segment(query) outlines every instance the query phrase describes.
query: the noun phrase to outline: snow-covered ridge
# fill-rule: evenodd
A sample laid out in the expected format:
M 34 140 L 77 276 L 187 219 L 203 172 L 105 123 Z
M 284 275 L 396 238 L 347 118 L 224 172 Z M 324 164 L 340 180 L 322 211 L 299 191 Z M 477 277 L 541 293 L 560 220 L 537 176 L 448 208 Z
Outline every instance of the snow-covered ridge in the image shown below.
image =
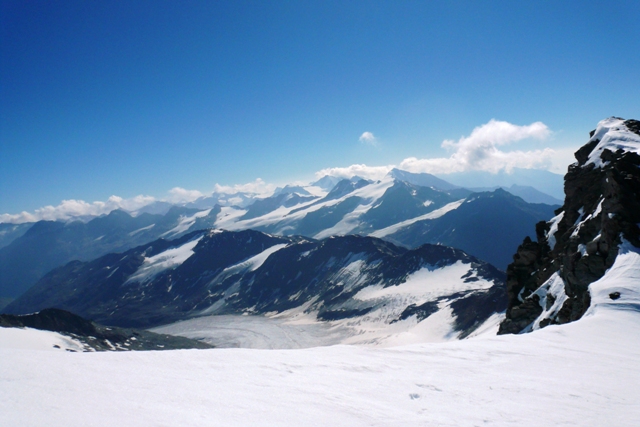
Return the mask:
M 606 149 L 614 152 L 620 149 L 630 152 L 634 152 L 640 155 L 640 135 L 629 130 L 624 124 L 625 120 L 613 117 L 600 121 L 589 143 L 599 141 L 589 155 L 586 165 L 593 164 L 597 167 L 601 167 L 606 163 L 601 159 L 602 152 Z
M 178 225 L 174 228 L 161 235 L 161 237 L 174 237 L 179 234 L 185 232 L 191 228 L 195 223 L 198 218 L 203 218 L 209 215 L 212 209 L 208 209 L 196 213 L 190 216 L 181 216 Z
M 245 220 L 239 219 L 246 211 L 229 208 L 220 213 L 215 226 L 229 230 L 236 230 L 256 228 L 279 224 L 279 228 L 275 233 L 281 233 L 289 228 L 289 225 L 311 213 L 327 207 L 335 206 L 352 197 L 362 198 L 363 202 L 353 211 L 349 213 L 337 224 L 315 235 L 316 238 L 322 238 L 337 234 L 346 234 L 355 228 L 358 224 L 357 220 L 362 214 L 366 213 L 385 192 L 389 188 L 394 184 L 394 180 L 389 177 L 381 181 L 376 182 L 355 190 L 339 198 L 321 201 L 314 199 L 289 207 L 282 206 L 268 213 L 255 218 Z
M 202 235 L 178 247 L 169 249 L 151 257 L 145 258 L 143 264 L 139 267 L 137 271 L 130 276 L 124 284 L 135 282 L 142 283 L 150 281 L 157 275 L 169 269 L 173 269 L 180 265 L 194 254 L 193 250 L 199 242 L 204 236 Z
M 324 304 L 322 293 L 309 297 L 303 288 L 287 297 L 294 307 L 286 310 L 257 314 L 255 306 L 245 312 L 251 319 L 236 315 L 238 324 L 234 327 L 234 316 L 219 316 L 220 312 L 229 313 L 224 309 L 228 298 L 238 299 L 244 287 L 257 285 L 249 276 L 248 281 L 240 279 L 253 264 L 253 259 L 242 262 L 224 270 L 211 282 L 226 283 L 227 288 L 220 293 L 223 297 L 210 307 L 198 313 L 198 317 L 155 328 L 155 332 L 201 339 L 216 347 L 239 346 L 251 348 L 297 348 L 341 344 L 351 344 L 384 347 L 405 344 L 456 340 L 464 333 L 455 325 L 460 312 L 452 306 L 461 300 L 476 294 L 495 290 L 496 283 L 483 277 L 470 262 L 457 261 L 449 265 L 437 266 L 427 265 L 410 274 L 395 286 L 385 286 L 382 282 L 371 280 L 377 276 L 365 253 L 352 253 L 342 262 L 343 266 L 325 279 L 340 291 L 337 304 Z M 476 331 L 496 331 L 501 317 L 491 316 L 474 327 Z M 354 292 L 353 297 L 346 299 L 339 296 Z M 327 317 L 327 313 L 338 314 L 337 318 Z M 339 260 L 329 259 L 328 264 L 336 264 Z M 266 258 L 264 252 L 253 258 Z M 275 253 L 282 245 L 268 250 Z M 226 281 L 236 274 L 236 279 Z
M 450 203 L 429 213 L 407 220 L 398 223 L 380 230 L 378 230 L 370 234 L 369 236 L 381 238 L 394 233 L 403 228 L 420 221 L 439 218 L 447 213 L 460 207 L 464 201 L 463 199 Z

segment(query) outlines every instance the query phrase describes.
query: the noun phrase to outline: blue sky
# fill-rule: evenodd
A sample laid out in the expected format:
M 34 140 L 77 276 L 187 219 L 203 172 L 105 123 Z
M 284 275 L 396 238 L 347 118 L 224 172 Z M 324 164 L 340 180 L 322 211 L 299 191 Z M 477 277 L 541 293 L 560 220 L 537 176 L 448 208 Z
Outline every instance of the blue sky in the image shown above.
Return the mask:
M 399 165 L 407 158 L 447 157 L 450 153 L 441 146 L 444 140 L 457 141 L 493 119 L 524 127 L 541 121 L 549 131 L 543 138 L 531 138 L 510 144 L 505 150 L 572 150 L 585 143 L 598 121 L 612 115 L 640 119 L 640 32 L 636 21 L 640 13 L 639 2 L 525 2 L 312 2 L 115 1 L 105 2 L 0 1 L 0 214 L 28 211 L 66 199 L 104 200 L 113 195 L 128 198 L 143 194 L 161 198 L 173 187 L 211 192 L 216 184 L 228 185 L 262 180 L 278 184 L 296 180 L 311 181 L 318 170 L 360 164 L 372 166 Z M 360 138 L 365 131 L 373 134 L 375 139 Z

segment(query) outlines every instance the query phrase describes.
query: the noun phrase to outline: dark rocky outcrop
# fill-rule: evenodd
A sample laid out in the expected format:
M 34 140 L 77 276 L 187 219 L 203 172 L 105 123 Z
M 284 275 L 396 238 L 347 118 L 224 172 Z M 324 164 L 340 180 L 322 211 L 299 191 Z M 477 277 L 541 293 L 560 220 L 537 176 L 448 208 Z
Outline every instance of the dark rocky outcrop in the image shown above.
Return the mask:
M 507 271 L 508 306 L 505 320 L 501 325 L 499 333 L 517 333 L 527 330 L 537 318 L 540 327 L 552 324 L 562 324 L 577 320 L 586 312 L 590 303 L 589 284 L 599 279 L 614 264 L 622 238 L 640 247 L 640 156 L 632 150 L 620 148 L 615 142 L 616 134 L 640 134 L 640 121 L 611 118 L 601 122 L 597 130 L 591 133 L 592 139 L 575 153 L 577 163 L 570 165 L 565 178 L 565 204 L 555 212 L 557 216 L 551 221 L 538 223 L 536 227 L 537 242 L 527 238 L 519 247 Z M 564 295 L 560 295 L 565 301 L 557 311 L 549 312 L 550 308 L 559 296 L 547 292 L 545 283 L 557 272 L 564 283 Z M 607 144 L 600 144 L 607 132 L 613 132 L 607 137 L 614 142 Z M 538 319 L 544 313 L 543 319 Z

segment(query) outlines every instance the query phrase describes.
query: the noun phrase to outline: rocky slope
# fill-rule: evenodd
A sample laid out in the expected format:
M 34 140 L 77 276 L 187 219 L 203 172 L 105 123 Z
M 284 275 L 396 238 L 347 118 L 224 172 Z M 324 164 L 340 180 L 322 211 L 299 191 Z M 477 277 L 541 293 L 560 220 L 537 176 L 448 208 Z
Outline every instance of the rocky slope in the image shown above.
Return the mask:
M 565 178 L 565 202 L 550 221 L 537 223 L 536 228 L 537 242 L 527 238 L 519 248 L 507 270 L 508 307 L 505 320 L 500 327 L 500 333 L 517 333 L 543 327 L 550 324 L 563 324 L 579 319 L 590 306 L 589 285 L 600 278 L 614 264 L 620 245 L 626 242 L 640 248 L 640 121 L 611 118 L 600 122 L 587 144 L 575 153 L 577 162 L 570 166 Z M 611 299 L 620 298 L 619 293 L 611 293 Z
M 24 295 L 5 309 L 12 313 L 26 313 L 49 307 L 66 309 L 104 324 L 131 327 L 151 327 L 197 316 L 225 314 L 306 316 L 311 321 L 349 323 L 354 333 L 381 330 L 391 325 L 398 330 L 414 327 L 424 321 L 437 318 L 445 336 L 466 336 L 489 318 L 505 309 L 504 273 L 462 251 L 443 246 L 426 245 L 413 250 L 404 249 L 380 239 L 357 236 L 330 237 L 321 241 L 298 237 L 278 237 L 251 230 L 232 232 L 217 230 L 201 230 L 172 241 L 159 240 L 120 254 L 110 254 L 87 263 L 73 262 L 48 274 Z

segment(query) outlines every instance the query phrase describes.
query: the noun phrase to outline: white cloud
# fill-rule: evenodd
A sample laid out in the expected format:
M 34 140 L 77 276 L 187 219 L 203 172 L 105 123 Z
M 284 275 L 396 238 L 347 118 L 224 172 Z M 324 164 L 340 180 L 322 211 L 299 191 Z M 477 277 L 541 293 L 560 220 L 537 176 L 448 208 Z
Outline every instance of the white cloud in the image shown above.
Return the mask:
M 487 123 L 475 128 L 469 136 L 461 137 L 458 141 L 444 140 L 441 146 L 453 152 L 449 157 L 422 159 L 412 157 L 404 159 L 399 165 L 400 169 L 416 173 L 423 172 L 441 174 L 474 170 L 480 170 L 496 173 L 502 170 L 509 172 L 515 168 L 546 169 L 562 173 L 566 172 L 566 167 L 571 161 L 574 150 L 555 150 L 548 148 L 525 151 L 520 150 L 506 151 L 500 147 L 528 138 L 544 140 L 552 133 L 543 122 L 537 122 L 524 126 L 520 126 L 492 119 Z M 370 166 L 356 164 L 347 167 L 322 169 L 315 174 L 317 178 L 327 175 L 345 178 L 350 178 L 355 175 L 371 179 L 380 179 L 396 166 Z M 366 134 L 372 134 L 365 132 L 361 137 L 361 142 Z
M 95 217 L 107 214 L 116 209 L 121 209 L 132 212 L 137 210 L 157 200 L 165 201 L 176 204 L 187 203 L 204 196 L 202 192 L 195 190 L 189 190 L 179 187 L 175 187 L 168 191 L 168 197 L 159 200 L 154 197 L 141 195 L 127 199 L 115 195 L 110 197 L 105 201 L 88 202 L 74 199 L 64 200 L 57 206 L 47 206 L 37 209 L 33 212 L 23 212 L 16 214 L 0 214 L 0 223 L 15 223 L 34 222 L 42 220 L 65 221 L 77 218 Z M 215 190 L 219 193 L 231 193 L 244 192 L 256 195 L 264 195 L 275 191 L 275 185 L 265 183 L 261 178 L 249 183 L 232 186 L 221 186 L 216 183 Z
M 273 192 L 276 187 L 274 184 L 268 184 L 264 182 L 260 177 L 254 181 L 249 183 L 243 184 L 238 184 L 231 186 L 226 186 L 215 184 L 214 192 L 219 193 L 233 194 L 235 193 L 242 192 L 261 195 Z
M 359 141 L 364 144 L 375 146 L 377 145 L 377 140 L 373 133 L 371 132 L 366 131 L 359 137 Z
M 169 196 L 167 200 L 172 203 L 190 202 L 204 196 L 204 194 L 197 190 L 189 190 L 179 187 L 175 187 L 169 191 Z
M 549 148 L 529 151 L 503 151 L 499 147 L 510 143 L 529 138 L 544 139 L 550 135 L 550 129 L 540 121 L 527 126 L 520 126 L 502 121 L 491 120 L 487 123 L 474 129 L 469 137 L 462 137 L 458 141 L 446 140 L 442 143 L 442 147 L 453 151 L 450 157 L 427 159 L 407 158 L 401 162 L 400 168 L 412 172 L 438 173 L 443 174 L 473 170 L 481 170 L 496 173 L 502 170 L 510 171 L 514 168 L 532 168 L 547 169 L 551 167 L 555 151 Z
M 554 149 L 554 153 L 549 170 L 554 173 L 561 174 L 563 175 L 567 173 L 569 165 L 576 162 L 574 153 L 581 147 L 577 146 L 575 147 L 567 147 L 558 149 Z
M 111 196 L 108 200 L 106 206 L 108 208 L 119 209 L 123 209 L 129 211 L 134 211 L 139 209 L 157 200 L 151 196 L 139 195 L 132 198 L 126 199 L 116 196 Z M 93 203 L 99 203 L 98 201 Z
M 316 177 L 319 179 L 326 175 L 344 178 L 350 178 L 357 175 L 363 178 L 375 180 L 383 178 L 394 167 L 393 165 L 385 166 L 367 166 L 363 164 L 356 164 L 348 167 L 339 168 L 341 167 L 323 169 L 315 173 Z
M 131 211 L 139 209 L 144 206 L 155 201 L 155 197 L 140 195 L 129 199 L 124 199 L 117 196 L 110 196 L 106 202 L 100 201 L 89 203 L 82 200 L 64 200 L 57 206 L 47 206 L 37 209 L 32 213 L 24 211 L 18 214 L 0 214 L 0 222 L 9 223 L 16 223 L 33 222 L 43 220 L 67 220 L 80 217 L 95 216 L 106 214 L 116 209 L 122 209 Z

